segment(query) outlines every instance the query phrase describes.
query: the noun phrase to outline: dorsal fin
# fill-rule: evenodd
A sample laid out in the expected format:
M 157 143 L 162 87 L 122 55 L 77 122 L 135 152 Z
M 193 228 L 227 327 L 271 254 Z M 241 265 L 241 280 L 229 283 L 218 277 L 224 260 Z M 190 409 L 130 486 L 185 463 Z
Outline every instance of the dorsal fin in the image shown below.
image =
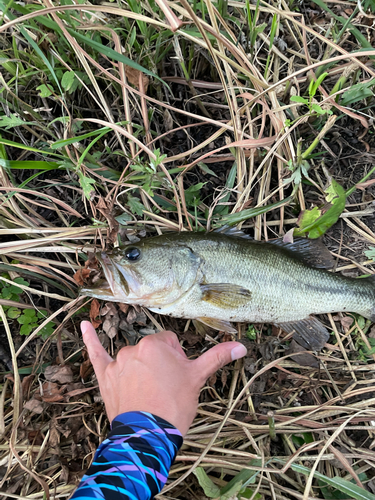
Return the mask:
M 310 266 L 318 268 L 331 269 L 334 265 L 335 262 L 332 256 L 321 240 L 301 238 L 295 238 L 293 243 L 288 242 L 284 242 L 282 238 L 270 240 L 266 243 L 282 247 L 295 254 L 295 256 Z
M 221 227 L 213 230 L 213 232 L 222 234 L 228 236 L 245 238 L 246 239 L 254 239 L 250 236 L 246 234 L 241 230 L 234 226 L 231 226 L 225 225 Z

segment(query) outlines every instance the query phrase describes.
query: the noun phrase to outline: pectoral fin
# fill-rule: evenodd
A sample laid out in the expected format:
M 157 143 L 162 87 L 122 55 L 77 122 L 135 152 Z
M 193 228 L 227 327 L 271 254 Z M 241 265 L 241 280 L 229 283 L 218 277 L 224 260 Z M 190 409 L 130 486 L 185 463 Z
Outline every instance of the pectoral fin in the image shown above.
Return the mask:
M 300 321 L 275 324 L 284 331 L 293 335 L 294 340 L 306 349 L 314 351 L 320 351 L 329 338 L 330 334 L 323 324 L 313 316 Z
M 220 320 L 213 318 L 204 317 L 200 317 L 196 320 L 208 326 L 213 329 L 226 332 L 232 334 L 238 333 L 237 332 L 237 330 L 233 327 L 231 323 L 226 321 Z
M 225 309 L 234 308 L 247 303 L 251 300 L 251 292 L 247 289 L 240 286 L 227 283 L 215 283 L 211 284 L 200 285 L 202 293 L 202 300 L 210 303 L 218 307 L 225 308 Z

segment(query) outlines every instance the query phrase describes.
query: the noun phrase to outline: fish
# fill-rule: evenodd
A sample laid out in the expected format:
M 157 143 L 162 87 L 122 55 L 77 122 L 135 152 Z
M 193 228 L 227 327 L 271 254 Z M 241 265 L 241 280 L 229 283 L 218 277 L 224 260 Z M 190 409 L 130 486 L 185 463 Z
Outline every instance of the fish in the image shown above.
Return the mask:
M 81 288 L 81 295 L 112 301 L 142 306 L 157 314 L 196 320 L 211 328 L 233 334 L 237 332 L 231 323 L 236 322 L 273 324 L 289 334 L 306 350 L 320 351 L 330 337 L 329 331 L 314 315 L 337 312 L 357 313 L 375 322 L 375 277 L 353 278 L 329 271 L 333 264 L 332 256 L 321 241 L 302 238 L 295 239 L 293 243 L 287 243 L 280 239 L 260 242 L 253 240 L 236 228 L 225 228 L 218 231 L 168 233 L 160 236 L 144 238 L 135 244 L 130 244 L 107 253 L 103 252 L 98 258 L 102 266 L 105 279 L 95 286 Z

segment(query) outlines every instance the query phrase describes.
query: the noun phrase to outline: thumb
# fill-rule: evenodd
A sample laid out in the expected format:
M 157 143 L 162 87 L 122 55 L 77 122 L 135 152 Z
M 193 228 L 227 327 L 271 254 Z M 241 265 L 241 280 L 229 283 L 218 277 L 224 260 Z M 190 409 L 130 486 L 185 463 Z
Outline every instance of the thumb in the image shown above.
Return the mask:
M 89 356 L 90 360 L 92 364 L 99 383 L 100 383 L 102 377 L 106 368 L 113 360 L 101 344 L 96 332 L 92 324 L 88 321 L 82 321 L 80 325 L 83 337 L 83 340 L 86 346 Z
M 202 380 L 202 384 L 206 380 L 219 369 L 232 361 L 236 360 L 245 356 L 247 352 L 246 346 L 238 342 L 225 342 L 220 344 L 219 344 L 210 349 L 196 360 L 194 361 L 196 373 Z

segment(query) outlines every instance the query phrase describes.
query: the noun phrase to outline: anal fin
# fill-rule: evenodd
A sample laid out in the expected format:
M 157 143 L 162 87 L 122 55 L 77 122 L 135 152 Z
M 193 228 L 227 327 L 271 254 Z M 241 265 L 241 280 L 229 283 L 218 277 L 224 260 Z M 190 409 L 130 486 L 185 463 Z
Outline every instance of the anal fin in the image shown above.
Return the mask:
M 330 336 L 329 332 L 319 320 L 313 317 L 309 317 L 299 321 L 275 324 L 280 328 L 287 333 L 293 334 L 293 337 L 296 342 L 308 350 L 316 351 L 320 351 L 328 340 Z
M 233 334 L 237 333 L 237 330 L 233 327 L 231 323 L 223 320 L 220 320 L 213 318 L 203 317 L 196 318 L 196 320 L 199 321 L 205 325 L 206 325 L 215 330 L 223 331 L 228 333 Z

